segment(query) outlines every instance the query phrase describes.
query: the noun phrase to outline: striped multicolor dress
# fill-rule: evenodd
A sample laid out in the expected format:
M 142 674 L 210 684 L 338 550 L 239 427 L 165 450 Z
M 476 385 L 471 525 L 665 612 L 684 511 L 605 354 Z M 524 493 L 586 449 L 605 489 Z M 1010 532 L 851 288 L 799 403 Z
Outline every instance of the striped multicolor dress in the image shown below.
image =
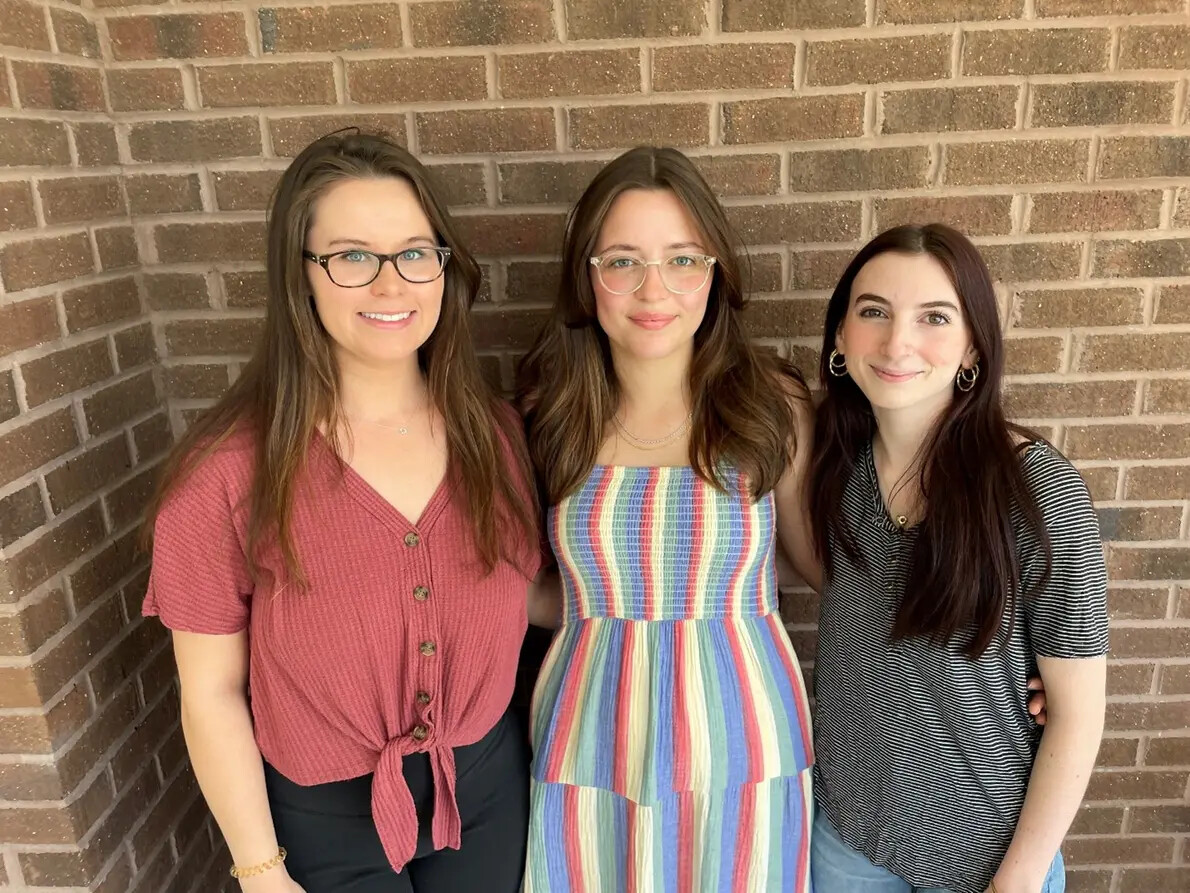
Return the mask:
M 808 892 L 812 746 L 808 705 L 799 665 L 778 613 L 772 493 L 753 503 L 734 470 L 723 471 L 726 493 L 707 484 L 688 467 L 596 466 L 584 484 L 549 512 L 550 538 L 561 569 L 565 601 L 563 624 L 550 648 L 534 695 L 532 799 L 525 893 L 758 893 L 762 891 Z

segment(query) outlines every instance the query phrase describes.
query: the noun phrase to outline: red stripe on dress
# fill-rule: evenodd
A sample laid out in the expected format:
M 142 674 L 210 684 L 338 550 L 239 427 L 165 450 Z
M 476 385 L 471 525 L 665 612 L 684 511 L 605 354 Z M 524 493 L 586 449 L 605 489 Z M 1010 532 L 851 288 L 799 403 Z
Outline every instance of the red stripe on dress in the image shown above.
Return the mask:
M 638 819 L 637 810 L 637 804 L 631 800 L 626 800 L 627 838 L 627 862 L 625 875 L 626 893 L 637 893 L 638 887 L 637 866 L 637 847 L 636 840 Z
M 673 625 L 673 684 L 674 688 L 673 745 L 673 765 L 672 784 L 675 791 L 689 791 L 691 786 L 691 747 L 689 721 L 689 711 L 687 702 L 685 673 L 686 655 L 685 626 L 680 622 Z
M 623 636 L 620 660 L 616 713 L 616 727 L 614 731 L 613 774 L 613 790 L 622 797 L 628 797 L 627 786 L 627 757 L 630 745 L 629 740 L 630 707 L 631 703 L 630 693 L 637 681 L 630 678 L 635 642 L 635 623 L 624 623 L 623 628 Z
M 755 787 L 748 784 L 740 786 L 739 812 L 736 829 L 736 844 L 732 883 L 732 893 L 750 893 L 748 871 L 752 853 L 752 845 L 755 832 Z
M 745 645 L 740 640 L 738 628 L 734 623 L 728 622 L 724 626 L 731 643 L 731 655 L 743 702 L 742 707 L 745 743 L 748 757 L 748 768 L 747 781 L 755 783 L 763 779 L 763 755 L 760 749 L 760 734 L 753 693 L 753 688 L 747 666 L 743 658 Z
M 678 850 L 677 859 L 678 865 L 677 890 L 681 893 L 694 893 L 693 860 L 693 844 L 695 833 L 694 820 L 693 793 L 683 791 L 677 795 L 678 803 Z
M 552 781 L 560 778 L 567 748 L 574 735 L 574 727 L 577 716 L 578 695 L 582 680 L 590 670 L 587 665 L 591 636 L 590 624 L 580 623 L 577 627 L 577 640 L 574 653 L 574 659 L 568 670 L 557 710 L 557 718 L 550 738 L 546 780 Z
M 789 648 L 778 647 L 783 667 L 790 682 L 796 704 L 803 747 L 808 765 L 813 763 L 813 750 L 812 729 L 807 696 L 799 668 L 794 664 L 792 643 Z M 778 611 L 765 615 L 765 620 L 769 627 L 771 635 L 778 646 L 789 637 L 780 620 Z
M 566 828 L 564 835 L 567 865 L 567 873 L 570 883 L 570 893 L 585 893 L 583 873 L 582 852 L 580 842 L 585 832 L 580 826 L 578 815 L 578 789 L 569 785 L 564 788 L 564 824 Z
M 587 524 L 588 548 L 596 564 L 599 574 L 603 592 L 601 616 L 614 616 L 612 593 L 612 578 L 606 557 L 609 552 L 616 554 L 614 532 L 610 540 L 605 545 L 599 527 L 599 522 L 604 504 L 614 475 L 614 468 L 604 467 L 600 480 L 596 487 Z M 594 606 L 590 605 L 588 610 L 594 615 Z

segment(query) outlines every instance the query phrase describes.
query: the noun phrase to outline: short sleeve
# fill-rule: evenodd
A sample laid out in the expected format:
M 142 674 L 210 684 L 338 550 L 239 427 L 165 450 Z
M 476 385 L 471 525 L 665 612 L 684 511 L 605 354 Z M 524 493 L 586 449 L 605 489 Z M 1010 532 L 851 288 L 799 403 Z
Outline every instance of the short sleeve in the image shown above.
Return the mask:
M 225 456 L 217 452 L 200 462 L 169 497 L 155 520 L 151 572 L 142 612 L 146 616 L 158 616 L 166 627 L 178 631 L 212 634 L 233 634 L 248 627 L 252 583 L 249 568 L 233 518 L 232 499 L 224 474 Z
M 1039 509 L 1049 541 L 1051 560 L 1048 576 L 1041 583 L 1045 569 L 1045 556 L 1033 535 L 1021 536 L 1025 547 L 1022 562 L 1026 596 L 1024 607 L 1031 650 L 1039 657 L 1084 658 L 1100 656 L 1108 652 L 1107 574 L 1098 520 L 1088 490 L 1079 472 L 1062 456 L 1046 444 L 1031 446 L 1024 459 L 1024 474 Z

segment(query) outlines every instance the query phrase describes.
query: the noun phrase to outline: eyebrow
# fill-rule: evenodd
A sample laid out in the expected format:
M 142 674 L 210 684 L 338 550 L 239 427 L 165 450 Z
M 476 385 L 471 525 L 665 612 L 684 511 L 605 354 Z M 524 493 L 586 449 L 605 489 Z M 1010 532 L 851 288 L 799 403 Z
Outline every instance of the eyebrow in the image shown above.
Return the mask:
M 694 248 L 702 251 L 706 250 L 698 242 L 678 242 L 664 246 L 664 250 L 678 250 L 690 248 Z M 601 253 L 618 250 L 625 251 L 636 251 L 641 250 L 639 246 L 632 245 L 624 243 L 617 243 L 605 247 Z
M 945 308 L 950 309 L 956 312 L 960 312 L 960 308 L 953 302 L 946 300 L 935 300 L 926 302 L 916 305 L 916 309 L 932 309 Z M 868 301 L 887 306 L 891 306 L 891 304 L 886 298 L 870 293 L 864 293 L 857 296 L 855 300 L 857 303 L 861 301 Z
M 328 242 L 328 248 L 333 248 L 340 245 L 365 246 L 367 249 L 372 247 L 368 240 L 359 238 L 338 238 Z M 401 244 L 407 245 L 417 242 L 427 242 L 433 244 L 435 240 L 431 237 L 422 235 L 417 235 L 411 237 Z

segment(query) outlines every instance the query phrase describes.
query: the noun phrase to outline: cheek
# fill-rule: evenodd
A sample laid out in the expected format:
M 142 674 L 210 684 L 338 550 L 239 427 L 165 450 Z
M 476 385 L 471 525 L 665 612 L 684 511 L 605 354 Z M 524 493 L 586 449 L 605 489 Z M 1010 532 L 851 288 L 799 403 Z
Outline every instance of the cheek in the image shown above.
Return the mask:
M 962 331 L 944 328 L 931 333 L 922 339 L 921 353 L 926 356 L 932 365 L 943 367 L 953 366 L 957 367 L 961 362 L 967 349 L 969 342 L 966 336 Z

